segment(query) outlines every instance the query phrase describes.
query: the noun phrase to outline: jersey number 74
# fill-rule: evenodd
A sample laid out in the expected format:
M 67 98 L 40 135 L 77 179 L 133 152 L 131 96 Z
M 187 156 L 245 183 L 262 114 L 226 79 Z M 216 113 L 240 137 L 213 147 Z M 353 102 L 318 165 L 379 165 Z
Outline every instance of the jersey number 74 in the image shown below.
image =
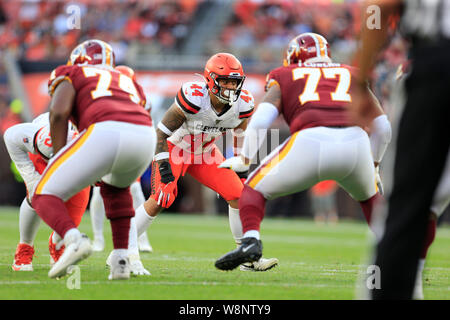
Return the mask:
M 91 91 L 91 95 L 93 99 L 108 96 L 112 96 L 112 92 L 109 88 L 111 84 L 112 78 L 111 72 L 107 70 L 91 67 L 83 67 L 82 69 L 85 77 L 99 76 L 97 84 L 96 89 Z M 131 78 L 123 74 L 119 74 L 118 86 L 125 92 L 129 93 L 131 100 L 135 103 L 140 104 L 141 99 L 135 86 Z

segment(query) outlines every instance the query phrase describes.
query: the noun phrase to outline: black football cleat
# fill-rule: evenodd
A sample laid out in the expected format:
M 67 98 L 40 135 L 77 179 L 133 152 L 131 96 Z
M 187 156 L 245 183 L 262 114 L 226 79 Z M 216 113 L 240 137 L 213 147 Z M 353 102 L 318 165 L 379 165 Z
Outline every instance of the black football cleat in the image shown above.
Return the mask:
M 239 247 L 234 250 L 229 252 L 218 259 L 215 263 L 216 268 L 223 270 L 231 270 L 246 262 L 252 262 L 257 261 L 261 258 L 262 254 L 262 242 L 252 237 L 242 238 L 242 243 Z

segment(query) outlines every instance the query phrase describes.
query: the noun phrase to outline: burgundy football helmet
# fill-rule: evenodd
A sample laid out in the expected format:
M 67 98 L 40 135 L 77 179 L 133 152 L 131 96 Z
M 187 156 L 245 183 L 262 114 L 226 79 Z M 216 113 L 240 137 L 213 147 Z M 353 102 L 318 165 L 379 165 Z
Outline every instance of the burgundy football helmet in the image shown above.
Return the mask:
M 67 65 L 83 64 L 98 65 L 104 65 L 109 66 L 115 68 L 115 56 L 112 47 L 107 43 L 103 41 L 95 39 L 91 39 L 83 42 L 73 49 L 68 60 Z
M 284 65 L 286 66 L 300 62 L 331 62 L 331 56 L 330 47 L 326 39 L 322 36 L 318 34 L 314 33 L 304 33 L 297 36 L 290 41 L 288 47 L 284 61 Z

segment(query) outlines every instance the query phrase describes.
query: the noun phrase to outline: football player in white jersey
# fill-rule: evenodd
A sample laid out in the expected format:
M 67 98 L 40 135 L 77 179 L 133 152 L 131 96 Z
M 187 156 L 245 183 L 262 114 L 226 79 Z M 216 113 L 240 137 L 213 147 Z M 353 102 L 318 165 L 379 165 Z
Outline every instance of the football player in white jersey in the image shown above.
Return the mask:
M 37 116 L 31 123 L 21 123 L 8 128 L 4 135 L 4 140 L 9 154 L 23 179 L 27 189 L 27 195 L 20 206 L 19 219 L 19 232 L 20 236 L 19 243 L 17 247 L 12 268 L 15 271 L 33 271 L 32 261 L 34 254 L 34 248 L 33 243 L 40 224 L 41 219 L 30 204 L 36 185 L 47 165 L 47 161 L 52 157 L 53 153 L 52 143 L 50 135 L 49 112 Z M 87 187 L 68 200 L 65 204 L 69 211 L 70 216 L 77 226 L 80 223 L 89 201 L 89 196 L 90 188 Z M 49 238 L 50 263 L 52 264 L 57 261 L 64 251 L 64 247 L 61 237 L 53 231 Z M 68 143 L 77 137 L 78 133 L 72 123 L 69 123 L 67 141 Z
M 225 159 L 214 142 L 220 136 L 231 129 L 233 133 L 246 129 L 248 120 L 254 110 L 254 100 L 250 92 L 242 89 L 245 78 L 242 66 L 238 59 L 230 53 L 219 53 L 214 55 L 207 61 L 204 72 L 205 82 L 188 82 L 183 84 L 176 97 L 174 102 L 157 127 L 157 145 L 152 164 L 151 195 L 147 201 L 136 210 L 136 222 L 139 235 L 147 229 L 158 214 L 165 208 L 169 208 L 177 196 L 177 180 L 187 172 L 201 183 L 215 191 L 229 203 L 229 217 L 230 227 L 236 244 L 240 245 L 242 236 L 242 226 L 239 215 L 238 202 L 243 188 L 243 184 L 239 176 L 231 170 L 216 167 Z M 241 270 L 265 271 L 277 265 L 279 261 L 275 258 L 267 259 L 262 258 L 258 261 L 241 266 Z M 235 139 L 235 153 L 237 150 L 237 139 Z

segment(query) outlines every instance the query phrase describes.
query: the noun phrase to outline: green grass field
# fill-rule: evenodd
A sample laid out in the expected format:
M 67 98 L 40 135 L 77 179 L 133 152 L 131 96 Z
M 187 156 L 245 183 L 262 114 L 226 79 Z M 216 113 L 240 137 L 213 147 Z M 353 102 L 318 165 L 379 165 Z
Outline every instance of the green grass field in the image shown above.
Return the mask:
M 218 271 L 214 266 L 215 259 L 234 248 L 227 217 L 173 214 L 160 214 L 149 230 L 149 237 L 155 252 L 141 254 L 142 262 L 152 272 L 151 276 L 134 277 L 127 281 L 107 281 L 108 270 L 105 266 L 105 261 L 112 247 L 109 225 L 105 221 L 105 236 L 107 247 L 104 252 L 94 254 L 80 263 L 81 289 L 69 289 L 67 285 L 68 277 L 58 280 L 49 279 L 47 275 L 49 268 L 48 237 L 50 233 L 49 227 L 42 222 L 35 243 L 36 256 L 33 261 L 34 272 L 13 272 L 11 266 L 18 239 L 18 208 L 0 208 L 0 299 L 148 299 L 171 300 L 303 300 L 346 300 L 358 298 L 355 294 L 358 275 L 365 271 L 364 266 L 369 254 L 369 235 L 367 226 L 361 222 L 341 222 L 335 226 L 317 226 L 311 220 L 265 219 L 262 226 L 262 236 L 265 257 L 278 257 L 281 263 L 278 267 L 267 272 Z M 431 248 L 425 271 L 424 292 L 426 299 L 450 299 L 450 227 L 444 226 L 438 229 L 435 242 Z M 92 237 L 90 216 L 86 214 L 79 229 Z

